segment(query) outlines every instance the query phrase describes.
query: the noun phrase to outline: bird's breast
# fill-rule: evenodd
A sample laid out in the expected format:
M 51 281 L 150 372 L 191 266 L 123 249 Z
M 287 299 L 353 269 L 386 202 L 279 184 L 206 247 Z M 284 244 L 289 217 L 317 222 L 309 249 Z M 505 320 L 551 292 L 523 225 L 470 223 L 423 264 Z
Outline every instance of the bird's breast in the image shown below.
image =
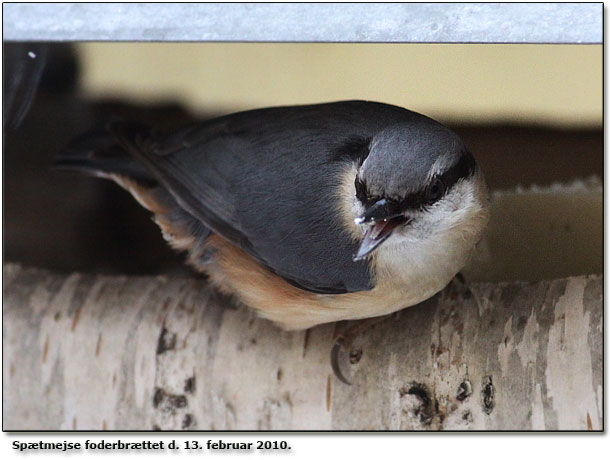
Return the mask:
M 285 329 L 293 330 L 304 329 L 320 324 L 349 319 L 356 319 L 379 316 L 393 312 L 424 300 L 439 290 L 438 284 L 407 287 L 400 282 L 391 283 L 384 279 L 371 290 L 342 294 L 318 294 L 300 289 L 292 285 L 260 264 L 243 251 L 220 237 L 213 235 L 208 239 L 207 244 L 214 254 L 213 263 L 198 267 L 202 271 L 208 274 L 215 285 L 225 292 L 235 295 L 243 304 L 256 310 L 259 315 L 276 323 Z

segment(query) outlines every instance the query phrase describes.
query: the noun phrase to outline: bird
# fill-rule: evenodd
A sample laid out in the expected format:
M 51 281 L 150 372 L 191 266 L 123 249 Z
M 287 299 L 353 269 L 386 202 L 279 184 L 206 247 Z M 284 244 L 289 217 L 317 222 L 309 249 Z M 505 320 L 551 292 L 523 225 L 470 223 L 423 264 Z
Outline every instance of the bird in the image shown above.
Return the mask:
M 206 275 L 220 291 L 231 295 L 286 330 L 301 330 L 325 323 L 382 316 L 422 302 L 443 289 L 467 263 L 489 220 L 489 196 L 482 170 L 472 154 L 455 133 L 437 121 L 401 107 L 378 102 L 354 100 L 307 105 L 273 107 L 244 111 L 206 120 L 198 120 L 168 132 L 139 122 L 114 120 L 92 134 L 85 134 L 64 149 L 54 165 L 115 181 L 151 212 L 170 246 L 185 253 L 188 264 Z

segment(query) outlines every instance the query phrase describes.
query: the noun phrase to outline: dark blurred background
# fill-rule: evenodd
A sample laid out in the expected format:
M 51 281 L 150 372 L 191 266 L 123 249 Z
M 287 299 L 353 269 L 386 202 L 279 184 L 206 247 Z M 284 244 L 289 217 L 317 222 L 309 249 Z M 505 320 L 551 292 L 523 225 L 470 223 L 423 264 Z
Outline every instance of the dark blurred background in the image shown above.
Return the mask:
M 178 126 L 192 119 L 211 117 L 229 111 L 225 106 L 199 108 L 195 115 L 182 97 L 131 98 L 122 91 L 83 91 L 83 57 L 72 44 L 4 43 L 3 163 L 3 260 L 65 271 L 90 271 L 104 273 L 149 274 L 164 272 L 188 273 L 182 262 L 183 258 L 169 249 L 147 211 L 138 205 L 127 193 L 111 182 L 51 168 L 51 161 L 68 142 L 94 125 L 116 115 L 167 127 Z M 518 185 L 527 187 L 533 184 L 541 186 L 592 176 L 603 178 L 603 131 L 600 123 L 547 123 L 529 118 L 506 120 L 449 116 L 444 118 L 428 113 L 453 128 L 477 156 L 492 190 L 511 189 Z M 601 86 L 599 92 L 601 108 Z

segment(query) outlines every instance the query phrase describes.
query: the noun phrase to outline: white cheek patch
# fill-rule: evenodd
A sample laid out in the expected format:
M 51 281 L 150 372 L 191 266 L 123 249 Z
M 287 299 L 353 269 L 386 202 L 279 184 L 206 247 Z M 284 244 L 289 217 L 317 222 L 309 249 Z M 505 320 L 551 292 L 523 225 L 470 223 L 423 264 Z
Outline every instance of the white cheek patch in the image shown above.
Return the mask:
M 337 180 L 338 188 L 336 193 L 339 199 L 337 200 L 338 206 L 338 211 L 344 226 L 349 232 L 354 240 L 359 240 L 362 235 L 362 228 L 355 224 L 354 220 L 364 212 L 364 208 L 356 196 L 354 183 L 359 169 L 354 165 L 351 165 L 341 172 Z
M 402 228 L 389 242 L 398 243 L 405 241 L 412 243 L 429 239 L 435 236 L 451 230 L 465 223 L 473 212 L 477 212 L 485 204 L 481 202 L 477 190 L 480 185 L 478 178 L 467 180 L 459 180 L 443 198 L 433 205 L 423 210 L 413 214 L 413 221 L 408 225 Z

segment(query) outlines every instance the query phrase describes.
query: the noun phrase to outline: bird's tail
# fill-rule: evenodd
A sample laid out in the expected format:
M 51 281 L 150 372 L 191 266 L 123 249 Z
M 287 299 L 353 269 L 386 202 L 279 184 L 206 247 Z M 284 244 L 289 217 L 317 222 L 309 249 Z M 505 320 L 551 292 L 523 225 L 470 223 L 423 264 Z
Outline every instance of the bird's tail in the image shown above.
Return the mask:
M 87 174 L 112 180 L 132 194 L 141 205 L 155 215 L 154 220 L 160 227 L 166 240 L 176 249 L 187 251 L 189 255 L 188 262 L 199 269 L 207 263 L 208 257 L 204 243 L 211 233 L 208 228 L 179 206 L 171 195 L 133 155 L 134 150 L 144 146 L 145 142 L 152 142 L 154 138 L 150 127 L 139 123 L 123 122 L 113 122 L 100 128 L 93 129 L 71 142 L 55 160 L 54 167 L 58 169 L 78 171 Z
M 72 141 L 67 147 L 62 150 L 53 163 L 54 168 L 64 170 L 74 170 L 94 176 L 114 179 L 118 176 L 130 179 L 144 186 L 151 187 L 157 184 L 155 179 L 142 165 L 129 154 L 116 134 L 117 129 L 121 129 L 121 132 L 127 132 L 126 125 L 131 126 L 131 131 L 137 129 L 141 132 L 150 128 L 142 124 L 133 127 L 134 123 L 113 122 L 92 129 Z

